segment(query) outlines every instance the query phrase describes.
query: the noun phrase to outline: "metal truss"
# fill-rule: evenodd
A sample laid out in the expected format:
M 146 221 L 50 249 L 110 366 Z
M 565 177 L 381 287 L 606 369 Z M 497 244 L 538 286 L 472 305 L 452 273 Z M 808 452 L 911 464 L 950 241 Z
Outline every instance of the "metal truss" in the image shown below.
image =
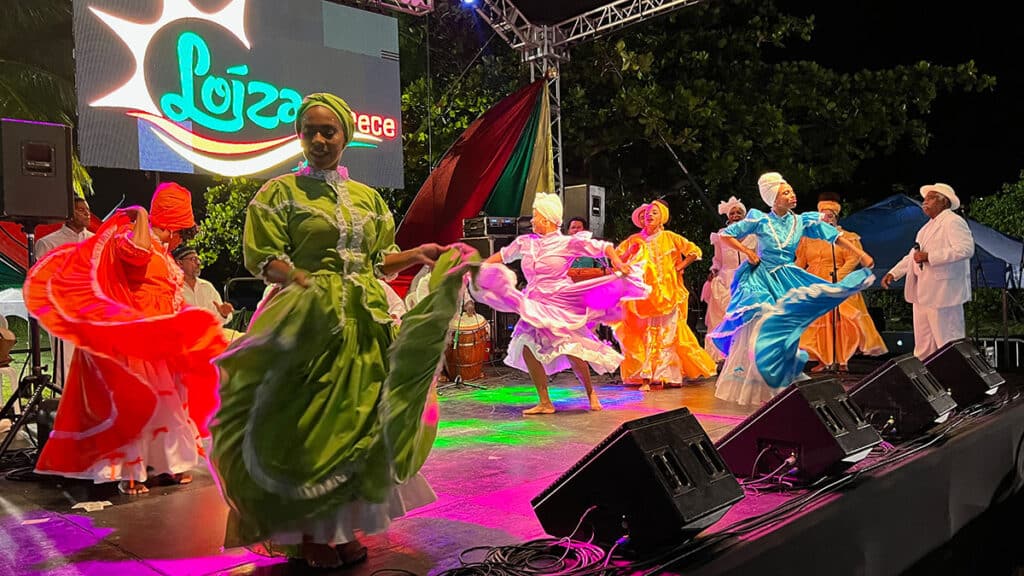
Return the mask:
M 614 0 L 603 6 L 553 25 L 533 25 L 515 5 L 515 0 L 481 0 L 475 10 L 513 49 L 520 53 L 522 60 L 530 66 L 531 82 L 539 77 L 547 77 L 550 98 L 552 151 L 554 164 L 555 190 L 561 195 L 563 191 L 563 172 L 561 137 L 560 63 L 569 59 L 569 51 L 572 46 L 676 9 L 695 4 L 700 0 Z
M 363 8 L 370 8 L 378 11 L 393 10 L 419 16 L 426 15 L 434 10 L 434 0 L 351 0 L 347 3 Z
M 677 9 L 695 4 L 700 0 L 619 0 L 566 20 L 554 26 L 559 32 L 560 39 L 559 46 L 571 46 L 607 33 Z

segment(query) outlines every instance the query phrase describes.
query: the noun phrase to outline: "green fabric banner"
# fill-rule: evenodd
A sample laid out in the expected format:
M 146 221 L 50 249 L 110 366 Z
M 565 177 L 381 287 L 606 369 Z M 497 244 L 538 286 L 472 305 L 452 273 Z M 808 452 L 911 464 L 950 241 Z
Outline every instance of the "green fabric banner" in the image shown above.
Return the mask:
M 530 117 L 502 174 L 498 180 L 484 208 L 487 215 L 496 216 L 516 217 L 520 216 L 522 201 L 529 175 L 530 167 L 534 152 L 535 141 L 539 123 L 541 118 L 541 109 L 540 102 L 544 94 L 540 91 Z

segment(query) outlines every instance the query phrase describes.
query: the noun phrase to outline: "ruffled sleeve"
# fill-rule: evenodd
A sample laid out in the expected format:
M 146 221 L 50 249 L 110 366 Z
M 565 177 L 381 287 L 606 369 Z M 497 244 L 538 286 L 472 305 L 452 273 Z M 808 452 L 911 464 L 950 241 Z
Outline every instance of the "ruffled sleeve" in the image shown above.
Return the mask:
M 374 200 L 374 214 L 377 223 L 376 230 L 376 236 L 369 241 L 369 256 L 373 271 L 375 276 L 386 281 L 394 280 L 397 276 L 397 272 L 389 275 L 384 273 L 383 268 L 386 256 L 390 254 L 396 254 L 402 250 L 395 242 L 395 225 L 392 213 L 377 191 L 368 187 Z
M 822 221 L 820 212 L 805 212 L 799 215 L 803 226 L 803 235 L 807 237 L 825 240 L 830 243 L 834 243 L 836 239 L 840 236 L 840 232 L 833 226 Z
M 134 243 L 131 228 L 130 227 L 120 232 L 115 236 L 113 245 L 116 253 L 121 262 L 128 266 L 136 267 L 136 268 L 145 266 L 150 262 L 151 256 L 151 250 L 143 248 Z
M 529 235 L 517 236 L 509 245 L 508 245 L 500 249 L 500 253 L 503 263 L 508 263 L 513 262 L 522 258 L 522 254 L 525 243 L 529 241 Z
M 288 223 L 294 208 L 290 192 L 286 184 L 279 179 L 274 179 L 267 182 L 257 193 L 247 208 L 243 237 L 243 251 L 245 267 L 256 277 L 264 279 L 264 270 L 271 260 L 282 260 L 291 265 L 290 254 L 292 250 L 291 240 L 288 230 Z
M 764 213 L 756 209 L 750 209 L 745 219 L 729 225 L 720 232 L 721 236 L 740 238 L 756 233 L 760 225 L 760 223 L 765 217 Z
M 684 259 L 691 256 L 695 257 L 696 261 L 702 259 L 702 250 L 694 243 L 682 236 L 677 234 L 672 234 L 672 239 L 680 259 Z
M 594 239 L 591 233 L 587 232 L 579 232 L 569 237 L 568 246 L 571 255 L 578 256 L 585 256 L 593 258 L 599 258 L 604 256 L 606 248 L 613 245 L 608 242 Z

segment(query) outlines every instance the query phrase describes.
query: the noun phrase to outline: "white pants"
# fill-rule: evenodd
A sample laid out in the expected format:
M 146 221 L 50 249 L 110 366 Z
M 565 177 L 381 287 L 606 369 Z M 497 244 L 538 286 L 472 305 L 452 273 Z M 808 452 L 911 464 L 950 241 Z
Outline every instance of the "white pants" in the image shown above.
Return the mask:
M 932 308 L 913 304 L 913 319 L 915 342 L 914 355 L 922 361 L 935 352 L 948 342 L 965 338 L 965 323 L 963 305 L 959 305 L 940 308 Z

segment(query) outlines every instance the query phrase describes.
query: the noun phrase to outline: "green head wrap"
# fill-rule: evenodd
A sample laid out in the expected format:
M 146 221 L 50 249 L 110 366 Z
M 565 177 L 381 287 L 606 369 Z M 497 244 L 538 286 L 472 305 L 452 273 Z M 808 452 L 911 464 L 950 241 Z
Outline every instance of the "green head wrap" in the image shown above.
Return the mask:
M 345 101 L 339 97 L 328 93 L 314 93 L 306 96 L 303 100 L 298 110 L 295 125 L 296 134 L 301 132 L 301 120 L 304 113 L 309 109 L 315 106 L 324 106 L 333 112 L 338 118 L 344 130 L 346 147 L 353 140 L 355 131 L 355 123 L 353 114 L 351 109 Z

